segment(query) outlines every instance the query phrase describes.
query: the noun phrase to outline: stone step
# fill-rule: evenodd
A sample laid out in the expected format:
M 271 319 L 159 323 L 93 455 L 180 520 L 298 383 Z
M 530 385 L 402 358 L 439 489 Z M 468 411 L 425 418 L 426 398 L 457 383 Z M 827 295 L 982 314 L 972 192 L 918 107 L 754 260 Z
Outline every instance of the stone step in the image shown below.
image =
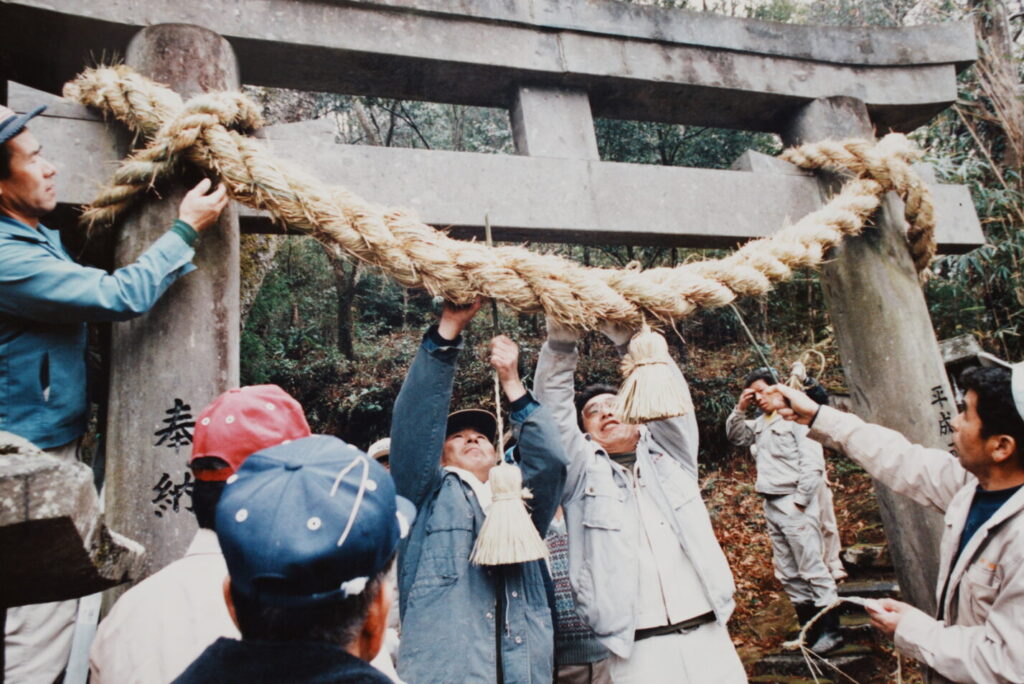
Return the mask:
M 873 641 L 877 640 L 878 632 L 871 624 L 870 619 L 863 611 L 855 613 L 841 615 L 840 622 L 841 629 L 844 639 L 850 642 Z
M 858 543 L 843 549 L 841 553 L 842 560 L 848 572 L 852 574 L 861 569 L 876 570 L 892 570 L 892 563 L 887 544 Z
M 880 633 L 871 625 L 870 618 L 862 611 L 849 614 L 841 614 L 840 619 L 840 629 L 845 642 L 849 644 L 880 644 Z M 788 639 L 795 639 L 797 635 L 795 631 L 786 637 Z
M 865 598 L 874 598 L 895 597 L 899 595 L 900 588 L 898 582 L 893 578 L 871 578 L 862 580 L 858 579 L 845 581 L 837 586 L 839 596 L 857 596 Z
M 769 679 L 760 681 L 787 681 L 787 677 L 809 678 L 813 680 L 804 657 L 798 651 L 768 654 L 753 664 L 752 676 L 769 677 Z M 861 644 L 849 644 L 826 656 L 825 660 L 856 681 L 861 681 L 872 674 L 873 667 L 872 658 L 874 652 L 872 648 Z M 820 668 L 823 676 L 834 676 L 838 679 L 843 679 L 833 669 L 818 660 L 811 658 Z

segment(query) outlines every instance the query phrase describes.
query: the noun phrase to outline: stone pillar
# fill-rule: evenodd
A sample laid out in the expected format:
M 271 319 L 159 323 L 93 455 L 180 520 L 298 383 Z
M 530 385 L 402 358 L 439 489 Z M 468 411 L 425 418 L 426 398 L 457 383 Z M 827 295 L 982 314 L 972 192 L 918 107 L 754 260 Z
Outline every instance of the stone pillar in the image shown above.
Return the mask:
M 204 231 L 197 242 L 194 263 L 198 269 L 177 281 L 147 315 L 113 325 L 105 495 L 107 515 L 112 527 L 143 544 L 148 551 L 144 577 L 183 555 L 198 526 L 189 510 L 191 478 L 187 465 L 195 416 L 218 394 L 239 384 L 239 233 L 237 213 L 229 206 L 217 226 Z M 186 99 L 203 91 L 238 88 L 238 63 L 227 41 L 209 30 L 187 25 L 156 25 L 140 31 L 129 44 L 125 62 L 145 75 L 170 86 Z M 128 265 L 171 227 L 184 192 L 199 179 L 193 175 L 168 187 L 161 199 L 149 198 L 123 224 L 116 245 L 116 266 Z
M 516 91 L 510 113 L 515 148 L 518 154 L 536 157 L 553 157 L 598 161 L 599 157 L 588 93 L 582 90 L 573 90 L 545 87 L 520 86 Z
M 830 313 L 855 413 L 865 420 L 894 428 L 916 443 L 949 450 L 952 442 L 951 422 L 956 410 L 926 303 L 904 239 L 903 204 L 894 194 L 888 195 L 872 226 L 859 237 L 846 239 L 823 268 L 821 282 Z M 909 602 L 930 613 L 934 611 L 942 517 L 876 483 L 876 492 L 902 593 Z M 838 97 L 814 101 L 798 112 L 781 133 L 785 145 L 853 137 L 874 138 L 865 103 L 852 98 Z M 822 181 L 823 194 L 837 187 L 835 178 Z

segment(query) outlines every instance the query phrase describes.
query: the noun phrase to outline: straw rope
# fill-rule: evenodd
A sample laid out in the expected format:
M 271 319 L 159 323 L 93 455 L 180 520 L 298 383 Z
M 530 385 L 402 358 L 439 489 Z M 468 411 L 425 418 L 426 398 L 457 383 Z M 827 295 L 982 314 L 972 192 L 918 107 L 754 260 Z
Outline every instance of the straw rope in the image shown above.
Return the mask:
M 726 305 L 740 295 L 763 295 L 798 268 L 815 268 L 844 236 L 858 234 L 879 206 L 883 193 L 895 190 L 906 202 L 909 240 L 917 269 L 924 269 L 934 252 L 934 216 L 927 190 L 909 167 L 919 154 L 903 135 L 888 135 L 876 144 L 856 140 L 808 145 L 786 151 L 782 157 L 805 168 L 840 170 L 849 178 L 825 206 L 769 237 L 751 241 L 725 258 L 644 271 L 588 268 L 554 255 L 534 253 L 516 246 L 489 247 L 479 243 L 455 240 L 400 210 L 379 208 L 340 187 L 329 187 L 294 165 L 278 160 L 264 144 L 244 134 L 260 126 L 258 109 L 238 93 L 206 93 L 183 103 L 177 94 L 122 65 L 87 70 L 65 86 L 64 96 L 113 116 L 150 142 L 123 162 L 110 183 L 81 217 L 91 231 L 109 227 L 159 179 L 173 172 L 181 161 L 190 161 L 225 184 L 231 199 L 267 212 L 289 228 L 313 236 L 335 255 L 351 257 L 379 268 L 405 287 L 422 288 L 456 303 L 468 303 L 480 294 L 503 302 L 520 312 L 542 312 L 568 326 L 594 328 L 604 320 L 636 328 L 646 315 L 666 322 L 686 317 L 699 308 Z

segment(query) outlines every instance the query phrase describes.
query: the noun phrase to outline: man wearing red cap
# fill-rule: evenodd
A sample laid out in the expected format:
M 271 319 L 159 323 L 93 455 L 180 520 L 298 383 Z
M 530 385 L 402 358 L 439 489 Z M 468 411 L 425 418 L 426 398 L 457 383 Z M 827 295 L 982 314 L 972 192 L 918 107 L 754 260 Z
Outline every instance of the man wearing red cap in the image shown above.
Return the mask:
M 29 120 L 43 111 L 43 106 L 21 115 L 0 105 L 0 369 L 0 429 L 22 436 L 53 456 L 72 459 L 87 425 L 86 366 L 87 322 L 125 320 L 146 312 L 176 279 L 196 268 L 190 263 L 197 234 L 215 223 L 227 200 L 223 187 L 208 193 L 210 182 L 203 180 L 182 201 L 177 222 L 134 263 L 110 273 L 75 263 L 64 249 L 59 233 L 39 221 L 56 207 L 56 167 L 42 156 L 40 143 L 26 127 Z M 9 608 L 5 628 L 5 678 L 8 683 L 54 681 L 64 670 L 70 651 L 77 600 Z
M 214 514 L 224 486 L 251 453 L 311 435 L 301 404 L 276 385 L 260 385 L 228 390 L 203 410 L 196 422 L 190 466 L 196 479 L 193 492 L 193 509 L 200 527 L 184 557 L 160 570 L 125 593 L 100 625 L 89 655 L 92 684 L 119 684 L 123 682 L 163 684 L 176 678 L 206 647 L 221 637 L 240 638 L 224 604 L 222 585 L 228 571 L 214 530 Z

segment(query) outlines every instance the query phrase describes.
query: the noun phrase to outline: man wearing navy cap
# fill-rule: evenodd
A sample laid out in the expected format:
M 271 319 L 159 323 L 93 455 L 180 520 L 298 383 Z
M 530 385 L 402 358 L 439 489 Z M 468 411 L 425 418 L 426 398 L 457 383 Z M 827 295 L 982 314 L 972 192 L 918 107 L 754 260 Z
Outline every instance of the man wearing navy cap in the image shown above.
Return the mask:
M 216 507 L 226 482 L 251 454 L 290 440 L 311 436 L 302 406 L 277 385 L 258 385 L 231 389 L 219 396 L 197 416 L 189 464 L 195 477 L 191 504 L 199 527 L 184 557 L 176 560 L 125 592 L 100 624 L 90 650 L 90 684 L 165 684 L 179 675 L 208 646 L 221 636 L 238 637 L 238 631 L 231 619 L 222 598 L 222 583 L 228 572 L 214 530 Z
M 399 585 L 402 631 L 397 670 L 404 680 L 417 684 L 449 684 L 453 682 L 482 682 L 550 684 L 553 670 L 553 620 L 545 585 L 546 566 L 543 560 L 486 568 L 470 563 L 470 554 L 492 499 L 488 474 L 499 458 L 494 445 L 497 424 L 493 415 L 479 408 L 448 414 L 462 331 L 480 308 L 480 300 L 464 308 L 446 304 L 439 323 L 428 330 L 395 403 L 391 434 L 391 470 L 400 494 L 414 502 L 421 513 L 399 555 Z M 518 374 L 518 347 L 508 337 L 498 336 L 490 342 L 490 364 L 497 372 L 517 434 L 523 483 L 534 494 L 530 502 L 532 522 L 543 538 L 555 512 L 565 479 L 566 458 L 556 426 L 549 412 L 524 387 Z
M 400 539 L 406 534 L 416 515 L 412 504 L 398 496 L 388 470 L 359 450 L 331 436 L 313 435 L 252 454 L 234 476 L 228 479 L 216 510 L 216 531 L 230 574 L 224 585 L 224 598 L 243 639 L 220 638 L 210 646 L 174 681 L 180 684 L 290 682 L 389 684 L 390 680 L 368 663 L 380 651 L 392 597 L 391 584 L 386 580 Z
M 42 225 L 39 220 L 56 207 L 55 180 L 56 168 L 42 156 L 40 143 L 26 127 L 29 120 L 43 111 L 44 106 L 20 115 L 0 105 L 0 369 L 0 428 L 28 439 L 51 455 L 74 459 L 78 442 L 87 425 L 86 368 L 87 322 L 124 320 L 145 312 L 177 278 L 194 268 L 190 262 L 197 233 L 214 224 L 227 201 L 223 187 L 208 194 L 209 181 L 203 180 L 182 200 L 178 221 L 134 263 L 109 274 L 104 270 L 77 265 L 64 249 L 58 232 Z M 70 649 L 76 600 L 9 609 L 7 616 L 5 676 L 8 683 L 54 681 L 65 667 Z
M 846 454 L 893 490 L 944 516 L 945 528 L 941 541 L 936 616 L 930 615 L 906 603 L 889 598 L 872 602 L 866 607 L 874 625 L 895 640 L 896 649 L 930 667 L 929 682 L 1024 682 L 1024 499 L 1024 362 L 1010 366 L 991 357 L 1000 367 L 970 368 L 959 377 L 965 393 L 962 409 L 952 422 L 954 454 L 913 444 L 897 432 L 815 402 L 805 394 L 780 384 L 767 389 L 779 397 L 780 416 L 810 426 L 809 437 Z

